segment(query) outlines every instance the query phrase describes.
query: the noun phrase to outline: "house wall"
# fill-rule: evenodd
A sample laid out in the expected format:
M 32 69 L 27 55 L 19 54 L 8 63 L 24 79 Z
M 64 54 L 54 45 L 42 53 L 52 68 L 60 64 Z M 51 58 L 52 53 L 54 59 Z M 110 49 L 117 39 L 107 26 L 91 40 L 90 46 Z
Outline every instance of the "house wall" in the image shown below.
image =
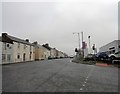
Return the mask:
M 59 50 L 58 53 L 58 58 L 62 57 L 62 54 Z
M 32 52 L 31 56 L 31 60 L 29 61 L 34 61 L 35 59 L 35 50 L 34 46 L 31 46 L 31 52 Z
M 49 59 L 47 58 L 50 57 L 50 51 L 46 49 L 44 49 L 44 55 L 45 59 Z
M 59 52 L 60 51 L 56 50 L 56 57 L 59 58 Z
M 55 49 L 51 49 L 51 58 L 55 58 L 56 56 L 56 50 Z
M 33 61 L 34 59 L 34 52 L 33 54 L 34 50 L 34 47 L 26 44 L 15 42 L 14 41 L 13 54 L 13 62 L 18 62 L 29 61 Z M 18 46 L 19 44 L 19 48 Z M 30 54 L 31 54 L 31 55 L 30 56 Z
M 50 55 L 50 51 L 47 49 L 41 46 L 37 47 L 35 47 L 35 60 L 41 60 L 48 59 L 48 58 Z
M 39 48 L 35 48 L 35 60 L 39 60 Z
M 44 49 L 45 48 L 41 47 L 39 49 L 40 56 L 40 60 L 46 59 L 45 58 L 44 53 Z
M 65 57 L 63 53 L 62 52 L 62 57 Z
M 35 47 L 33 45 L 33 55 L 32 53 L 33 57 L 33 62 L 35 59 Z
M 2 42 L 2 64 L 12 63 L 13 61 L 13 44 Z

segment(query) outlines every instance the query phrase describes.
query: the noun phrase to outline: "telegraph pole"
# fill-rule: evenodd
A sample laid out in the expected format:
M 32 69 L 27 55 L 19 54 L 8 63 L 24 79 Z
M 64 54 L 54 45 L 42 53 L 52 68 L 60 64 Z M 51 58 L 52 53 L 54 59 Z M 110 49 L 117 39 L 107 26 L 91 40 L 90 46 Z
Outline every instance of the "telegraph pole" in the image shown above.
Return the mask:
M 90 52 L 91 49 L 90 48 L 91 48 L 90 41 L 90 36 L 88 36 L 89 45 L 89 54 L 91 54 L 91 50 Z
M 84 53 L 83 42 L 83 32 L 81 32 L 82 38 L 82 52 L 84 58 Z
M 79 48 L 79 52 L 80 50 L 80 34 L 78 32 L 78 36 Z

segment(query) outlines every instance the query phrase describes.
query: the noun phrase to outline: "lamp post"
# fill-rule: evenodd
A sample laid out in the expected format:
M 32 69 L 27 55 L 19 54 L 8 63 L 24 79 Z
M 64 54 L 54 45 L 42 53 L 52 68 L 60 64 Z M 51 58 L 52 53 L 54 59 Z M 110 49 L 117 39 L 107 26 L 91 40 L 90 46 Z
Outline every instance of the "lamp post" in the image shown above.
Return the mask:
M 89 54 L 91 54 L 91 50 L 90 52 L 91 49 L 90 48 L 91 48 L 90 41 L 90 36 L 88 36 L 89 45 Z
M 83 32 L 81 32 L 82 38 L 82 44 L 83 42 Z M 83 47 L 83 44 L 82 45 Z
M 81 32 L 82 38 L 82 52 L 84 58 L 84 53 L 83 42 L 83 32 Z
M 78 34 L 78 40 L 79 50 L 80 52 L 80 36 L 79 32 L 75 32 L 72 34 Z

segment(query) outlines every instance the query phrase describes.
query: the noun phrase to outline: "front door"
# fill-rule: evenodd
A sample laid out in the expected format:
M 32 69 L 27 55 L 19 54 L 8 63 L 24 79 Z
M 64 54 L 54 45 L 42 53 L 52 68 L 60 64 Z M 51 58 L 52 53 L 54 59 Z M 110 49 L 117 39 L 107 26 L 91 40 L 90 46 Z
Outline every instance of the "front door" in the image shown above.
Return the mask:
M 23 55 L 23 61 L 25 61 L 25 52 Z

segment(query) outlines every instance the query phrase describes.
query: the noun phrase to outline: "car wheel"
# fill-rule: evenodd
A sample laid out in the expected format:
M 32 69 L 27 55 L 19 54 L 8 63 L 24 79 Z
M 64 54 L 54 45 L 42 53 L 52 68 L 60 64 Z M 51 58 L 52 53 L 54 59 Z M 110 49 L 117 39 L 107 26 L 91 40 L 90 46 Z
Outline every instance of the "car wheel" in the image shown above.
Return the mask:
M 112 56 L 110 57 L 112 61 L 113 60 L 115 59 L 115 56 Z
M 101 58 L 102 61 L 105 59 Z

